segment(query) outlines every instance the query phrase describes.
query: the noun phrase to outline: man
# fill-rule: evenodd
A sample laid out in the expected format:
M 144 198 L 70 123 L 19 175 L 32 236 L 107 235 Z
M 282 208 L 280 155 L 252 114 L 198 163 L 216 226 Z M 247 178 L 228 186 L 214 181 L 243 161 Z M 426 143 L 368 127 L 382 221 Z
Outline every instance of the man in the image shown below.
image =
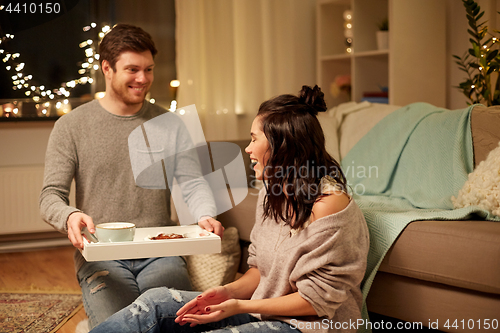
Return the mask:
M 157 51 L 150 35 L 140 28 L 119 23 L 106 35 L 99 46 L 100 61 L 106 84 L 106 95 L 100 100 L 95 100 L 77 108 L 57 121 L 50 137 L 46 154 L 44 183 L 40 198 L 41 217 L 57 229 L 68 234 L 68 238 L 76 248 L 83 248 L 82 229 L 86 226 L 91 233 L 95 232 L 95 224 L 103 222 L 124 221 L 135 223 L 139 227 L 174 225 L 170 218 L 170 191 L 166 190 L 156 190 L 140 188 L 135 183 L 129 156 L 128 137 L 133 130 L 147 121 L 160 115 L 165 115 L 166 110 L 144 100 L 153 81 L 154 57 Z M 87 262 L 77 250 L 75 256 L 75 266 L 82 291 L 85 309 L 89 319 L 89 328 L 94 327 L 112 314 L 131 303 L 141 294 L 151 288 L 162 286 L 184 289 L 191 288 L 184 258 L 178 257 L 152 258 L 147 259 L 92 262 Z M 201 227 L 222 236 L 223 228 L 219 222 L 212 218 L 216 213 L 215 204 L 209 187 L 205 182 L 179 181 L 187 204 Z M 194 152 L 189 135 L 181 120 L 175 114 L 169 113 L 169 128 L 166 134 L 169 149 Z M 175 166 L 169 166 L 178 180 L 185 180 L 200 172 L 193 163 L 193 158 L 187 153 L 175 158 Z M 76 185 L 76 207 L 70 207 L 68 199 L 72 178 Z

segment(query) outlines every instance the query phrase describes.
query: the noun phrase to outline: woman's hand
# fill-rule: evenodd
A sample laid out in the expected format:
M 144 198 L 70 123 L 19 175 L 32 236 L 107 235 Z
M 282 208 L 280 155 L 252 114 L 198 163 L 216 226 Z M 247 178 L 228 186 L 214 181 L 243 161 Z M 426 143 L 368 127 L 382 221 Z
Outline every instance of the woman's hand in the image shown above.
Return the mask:
M 182 308 L 177 311 L 176 315 L 178 316 L 175 320 L 176 323 L 183 325 L 187 323 L 191 323 L 191 327 L 195 326 L 198 323 L 191 320 L 185 320 L 190 317 L 188 316 L 204 314 L 208 313 L 207 308 L 211 309 L 212 307 L 220 304 L 231 299 L 232 297 L 230 293 L 229 289 L 224 286 L 212 288 L 204 292 L 198 296 L 194 299 L 185 304 Z
M 219 321 L 228 317 L 241 313 L 239 310 L 239 303 L 242 301 L 235 299 L 229 299 L 219 304 L 207 306 L 203 309 L 204 311 L 199 313 L 191 314 L 187 314 L 183 315 L 181 324 L 182 326 L 182 322 L 186 323 L 190 323 L 191 328 L 196 325 Z

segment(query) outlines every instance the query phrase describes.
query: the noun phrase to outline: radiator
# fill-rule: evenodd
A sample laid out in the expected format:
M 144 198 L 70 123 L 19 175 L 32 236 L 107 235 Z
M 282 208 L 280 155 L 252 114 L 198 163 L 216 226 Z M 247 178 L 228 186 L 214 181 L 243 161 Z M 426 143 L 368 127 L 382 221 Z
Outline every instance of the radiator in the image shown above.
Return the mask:
M 0 235 L 11 234 L 32 233 L 48 231 L 55 230 L 41 219 L 38 205 L 40 192 L 42 187 L 44 169 L 43 165 L 37 165 L 35 166 L 5 167 L 0 167 Z

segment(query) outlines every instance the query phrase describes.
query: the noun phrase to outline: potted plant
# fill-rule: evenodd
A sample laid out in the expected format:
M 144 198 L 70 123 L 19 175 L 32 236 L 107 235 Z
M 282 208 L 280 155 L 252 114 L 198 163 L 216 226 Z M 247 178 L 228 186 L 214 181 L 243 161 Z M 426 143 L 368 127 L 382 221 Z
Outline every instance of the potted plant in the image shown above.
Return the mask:
M 466 10 L 469 27 L 468 32 L 471 37 L 469 40 L 473 46 L 461 56 L 453 55 L 460 70 L 464 71 L 467 75 L 466 79 L 457 86 L 471 102 L 467 104 L 474 104 L 479 103 L 487 106 L 496 105 L 500 105 L 500 82 L 498 73 L 500 68 L 500 58 L 498 48 L 499 39 L 487 31 L 488 27 L 485 22 L 478 23 L 484 14 L 479 5 L 473 0 L 462 0 Z M 493 30 L 496 34 L 500 31 Z M 495 78 L 497 82 L 493 82 Z
M 377 40 L 377 44 L 378 50 L 384 50 L 388 49 L 389 45 L 389 37 L 388 32 L 389 26 L 389 22 L 387 18 L 384 18 L 378 25 L 378 30 L 376 34 Z

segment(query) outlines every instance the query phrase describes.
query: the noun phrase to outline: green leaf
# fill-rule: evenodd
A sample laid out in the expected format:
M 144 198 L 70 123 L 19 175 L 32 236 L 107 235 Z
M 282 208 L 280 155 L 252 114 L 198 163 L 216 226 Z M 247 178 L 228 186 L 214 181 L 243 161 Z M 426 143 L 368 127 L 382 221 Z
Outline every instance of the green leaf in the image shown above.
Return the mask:
M 476 44 L 474 45 L 473 46 L 474 56 L 479 59 L 481 56 L 480 46 Z
M 485 57 L 481 57 L 479 60 L 479 64 L 482 68 L 483 66 L 483 70 L 487 65 L 486 63 L 486 59 Z
M 476 21 L 480 21 L 478 20 L 483 16 L 485 12 L 484 11 L 482 12 L 476 17 Z
M 485 37 L 488 29 L 486 28 L 488 27 L 483 27 L 483 28 L 479 30 L 478 34 L 478 38 L 479 36 L 481 40 Z
M 490 94 L 491 92 L 488 88 L 482 95 L 484 99 L 489 100 Z
M 463 82 L 459 84 L 459 87 L 462 89 L 467 89 L 471 87 L 472 83 L 469 81 L 465 81 L 467 82 Z
M 477 31 L 478 30 L 477 27 L 476 21 L 471 16 L 467 16 L 468 19 L 468 23 L 470 27 L 471 27 L 473 31 Z
M 478 35 L 473 31 L 469 29 L 467 30 L 469 34 L 477 40 L 478 40 Z
M 486 57 L 488 62 L 493 60 L 498 54 L 498 50 L 492 50 L 494 51 L 490 51 L 487 55 L 487 57 Z

